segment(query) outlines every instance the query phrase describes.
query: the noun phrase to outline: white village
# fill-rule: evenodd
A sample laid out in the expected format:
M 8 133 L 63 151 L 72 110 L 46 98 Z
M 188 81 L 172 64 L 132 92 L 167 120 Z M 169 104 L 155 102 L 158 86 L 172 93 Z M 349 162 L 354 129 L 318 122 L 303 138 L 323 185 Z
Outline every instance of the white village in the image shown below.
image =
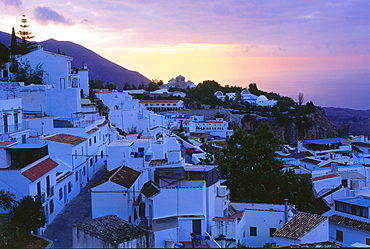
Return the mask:
M 289 199 L 281 200 L 282 204 L 232 202 L 229 188 L 219 176 L 217 161 L 211 164 L 203 163 L 209 154 L 202 145 L 206 143 L 215 149 L 219 149 L 235 134 L 232 125 L 222 117 L 207 118 L 203 115 L 187 115 L 183 99 L 185 93 L 168 91 L 171 87 L 190 88 L 197 86 L 181 75 L 171 80 L 159 90 L 150 92 L 143 90 L 89 90 L 89 65 L 88 61 L 79 68 L 71 68 L 73 57 L 46 51 L 40 45 L 35 51 L 15 57 L 19 63 L 28 63 L 33 68 L 42 65 L 44 71 L 42 84 L 28 84 L 10 81 L 12 77 L 11 63 L 5 64 L 0 72 L 0 189 L 14 194 L 17 201 L 28 195 L 41 203 L 46 218 L 44 226 L 32 231 L 34 235 L 42 238 L 49 228 L 83 190 L 90 195 L 91 218 L 75 224 L 70 228 L 73 248 L 188 248 L 264 247 L 316 246 L 327 247 L 370 247 L 370 170 L 370 144 L 366 136 L 304 140 L 275 153 L 277 157 L 284 162 L 284 167 L 308 178 L 312 184 L 315 201 L 322 211 L 316 214 L 303 212 Z M 217 92 L 213 93 L 219 100 L 242 98 L 253 105 L 274 106 L 277 101 L 262 95 L 257 96 L 245 90 L 239 94 Z M 143 94 L 151 96 L 177 96 L 172 100 L 151 99 L 139 100 L 134 97 Z M 45 238 L 52 249 L 58 238 Z M 5 218 L 10 209 L 0 208 L 0 212 Z M 96 97 L 93 102 L 89 95 L 92 91 Z M 181 126 L 182 136 L 175 133 Z M 98 106 L 96 100 L 101 100 L 103 108 Z

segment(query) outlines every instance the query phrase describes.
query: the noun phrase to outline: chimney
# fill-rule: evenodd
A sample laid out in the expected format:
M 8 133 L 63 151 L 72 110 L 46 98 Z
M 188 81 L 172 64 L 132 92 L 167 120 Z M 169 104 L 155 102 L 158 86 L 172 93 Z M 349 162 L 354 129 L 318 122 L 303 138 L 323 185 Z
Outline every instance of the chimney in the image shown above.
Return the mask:
M 288 199 L 284 199 L 284 222 L 287 223 L 288 221 Z
M 332 162 L 331 165 L 331 171 L 333 172 L 337 172 L 338 170 L 338 163 L 336 163 Z

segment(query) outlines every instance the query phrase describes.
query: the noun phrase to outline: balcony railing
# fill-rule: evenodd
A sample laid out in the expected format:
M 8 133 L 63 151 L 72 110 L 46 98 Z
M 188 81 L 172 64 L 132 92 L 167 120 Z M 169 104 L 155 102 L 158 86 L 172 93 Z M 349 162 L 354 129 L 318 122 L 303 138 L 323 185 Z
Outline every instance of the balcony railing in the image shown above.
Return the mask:
M 27 121 L 23 121 L 25 122 L 9 125 L 0 125 L 0 134 L 9 133 L 13 133 L 22 130 L 30 128 Z

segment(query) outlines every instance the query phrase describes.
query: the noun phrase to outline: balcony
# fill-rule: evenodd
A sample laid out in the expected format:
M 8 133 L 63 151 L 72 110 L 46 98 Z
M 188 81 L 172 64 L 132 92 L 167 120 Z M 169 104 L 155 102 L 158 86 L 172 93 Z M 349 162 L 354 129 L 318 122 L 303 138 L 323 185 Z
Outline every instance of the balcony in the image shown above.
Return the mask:
M 0 125 L 0 134 L 14 133 L 19 131 L 24 130 L 29 128 L 28 122 L 27 121 L 23 121 L 25 122 L 9 125 Z

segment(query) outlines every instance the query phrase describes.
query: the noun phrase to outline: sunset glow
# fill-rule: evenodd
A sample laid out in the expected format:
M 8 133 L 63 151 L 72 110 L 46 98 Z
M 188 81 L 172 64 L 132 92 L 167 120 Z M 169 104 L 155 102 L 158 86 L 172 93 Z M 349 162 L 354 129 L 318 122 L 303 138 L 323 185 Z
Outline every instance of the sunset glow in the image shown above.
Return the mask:
M 73 41 L 130 70 L 138 71 L 149 79 L 161 79 L 165 82 L 180 74 L 197 84 L 208 79 L 213 79 L 223 85 L 238 85 L 247 87 L 249 83 L 256 82 L 260 88 L 285 94 L 303 92 L 319 104 L 339 106 L 339 102 L 326 103 L 321 96 L 322 91 L 315 91 L 309 86 L 318 83 L 323 87 L 332 82 L 333 86 L 342 84 L 350 78 L 359 86 L 368 88 L 370 76 L 370 47 L 368 30 L 370 2 L 358 0 L 344 1 L 270 1 L 265 3 L 240 0 L 224 1 L 218 0 L 192 1 L 185 0 L 169 1 L 165 0 L 155 1 L 148 0 L 118 1 L 111 0 L 99 1 L 77 1 L 61 2 L 52 0 L 46 3 L 35 0 L 24 1 L 18 0 L 0 0 L 0 9 L 5 10 L 0 13 L 0 31 L 11 33 L 11 26 L 19 27 L 21 14 L 26 14 L 29 21 L 30 29 L 35 37 L 33 41 L 40 41 L 52 38 L 61 41 Z M 362 101 L 361 109 L 370 108 L 370 101 L 365 97 Z M 348 102 L 341 106 L 350 106 L 348 93 L 343 92 L 340 96 Z

